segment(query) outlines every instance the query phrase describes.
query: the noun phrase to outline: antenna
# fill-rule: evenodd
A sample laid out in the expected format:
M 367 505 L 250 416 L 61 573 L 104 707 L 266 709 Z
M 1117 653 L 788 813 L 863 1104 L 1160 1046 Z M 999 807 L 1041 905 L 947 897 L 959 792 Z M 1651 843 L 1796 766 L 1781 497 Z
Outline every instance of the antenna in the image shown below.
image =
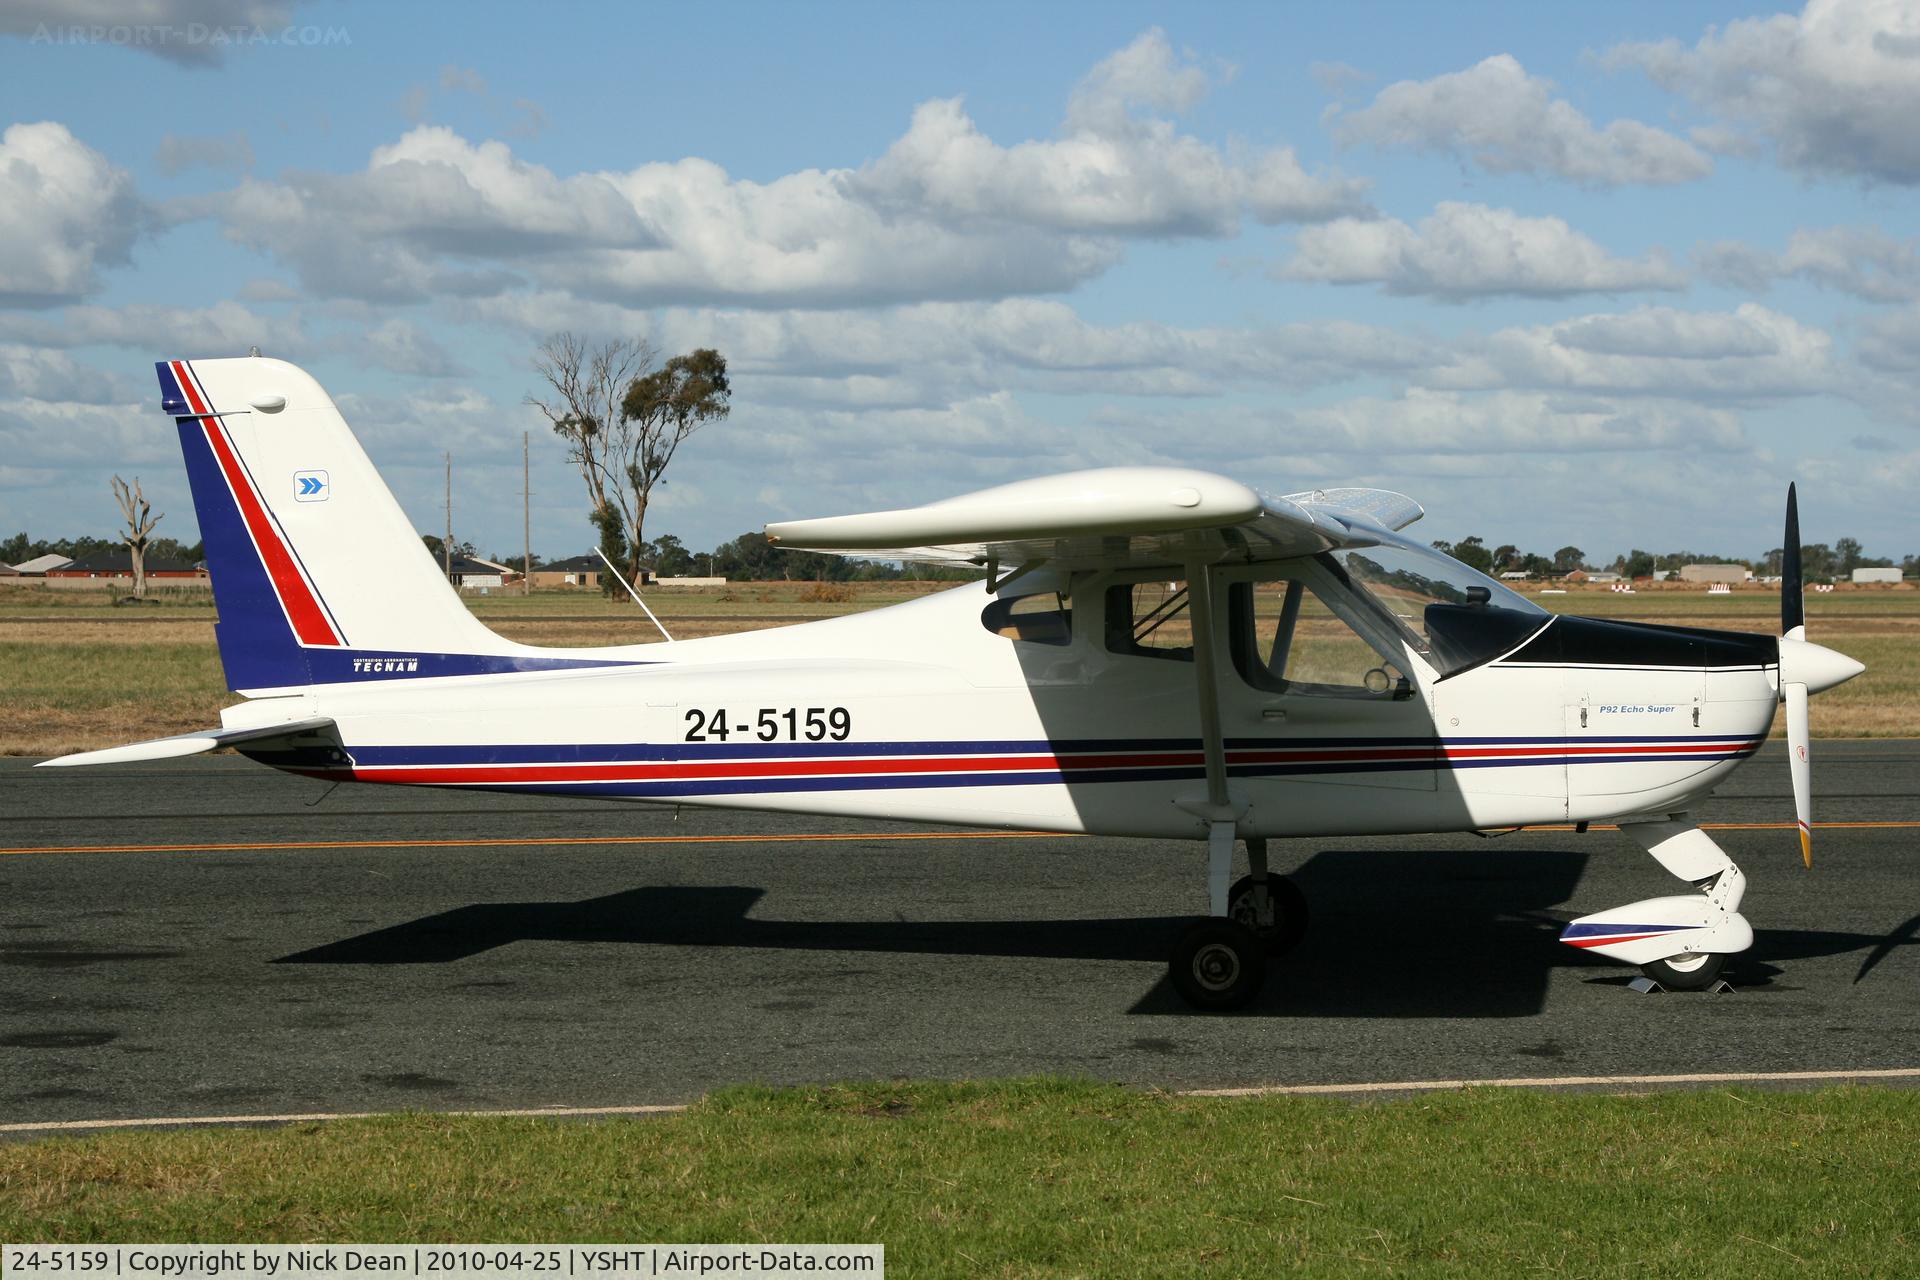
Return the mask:
M 449 582 L 452 583 L 451 562 L 453 539 L 451 515 L 451 454 L 448 450 L 445 455 L 445 538 L 443 544 L 443 568 Z
M 523 595 L 530 595 L 532 591 L 530 537 L 530 490 L 529 433 L 523 430 Z
M 664 626 L 644 602 L 635 588 L 613 564 L 602 547 L 596 546 L 595 551 L 613 574 L 626 588 L 628 592 L 651 620 L 667 642 L 673 642 L 673 638 Z

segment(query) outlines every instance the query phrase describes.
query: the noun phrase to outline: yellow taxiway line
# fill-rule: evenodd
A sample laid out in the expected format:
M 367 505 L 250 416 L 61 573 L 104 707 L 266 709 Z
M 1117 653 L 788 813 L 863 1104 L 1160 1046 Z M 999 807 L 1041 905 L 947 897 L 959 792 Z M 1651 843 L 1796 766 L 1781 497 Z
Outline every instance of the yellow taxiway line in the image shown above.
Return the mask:
M 1076 834 L 1035 831 L 935 831 L 927 832 L 876 832 L 479 838 L 411 840 L 402 839 L 1 847 L 0 855 L 336 850 L 379 848 L 412 849 L 441 848 L 507 848 L 516 847 L 755 843 L 768 844 L 851 841 L 928 841 L 1006 839 L 1082 839 Z M 1920 828 L 1920 820 L 1816 822 L 1815 830 Z M 1756 822 L 1752 823 L 1701 823 L 1703 830 L 1796 830 L 1795 822 Z M 1545 824 L 1521 828 L 1526 831 L 1572 832 L 1572 824 Z M 1612 824 L 1594 823 L 1589 830 L 1615 830 Z

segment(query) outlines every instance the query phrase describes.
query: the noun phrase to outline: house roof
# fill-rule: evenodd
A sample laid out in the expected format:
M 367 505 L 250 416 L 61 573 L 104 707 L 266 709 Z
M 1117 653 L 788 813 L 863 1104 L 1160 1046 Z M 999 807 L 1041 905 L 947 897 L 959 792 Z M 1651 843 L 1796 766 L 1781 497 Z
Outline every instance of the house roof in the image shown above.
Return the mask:
M 451 571 L 455 574 L 463 576 L 483 576 L 502 573 L 502 567 L 480 559 L 456 554 L 451 559 Z
M 55 568 L 73 572 L 132 572 L 131 550 L 120 548 L 92 553 Z M 170 572 L 192 572 L 197 566 L 185 562 L 150 555 L 144 559 L 144 569 L 146 573 Z
M 63 568 L 71 562 L 70 557 L 50 553 L 13 566 L 18 572 L 28 574 L 43 573 L 51 569 Z
M 589 554 L 572 557 L 564 560 L 539 564 L 535 566 L 535 572 L 565 572 L 602 571 L 605 567 L 598 556 Z

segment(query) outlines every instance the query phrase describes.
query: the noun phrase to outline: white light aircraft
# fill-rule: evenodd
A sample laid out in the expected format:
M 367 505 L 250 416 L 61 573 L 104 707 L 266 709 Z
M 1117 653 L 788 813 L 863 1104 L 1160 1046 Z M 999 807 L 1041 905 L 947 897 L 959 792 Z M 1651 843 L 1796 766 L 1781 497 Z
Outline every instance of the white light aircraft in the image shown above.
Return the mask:
M 322 387 L 295 365 L 254 357 L 158 363 L 164 410 L 176 418 L 218 605 L 218 642 L 229 685 L 246 700 L 223 711 L 221 729 L 45 761 L 57 767 L 155 759 L 227 747 L 275 768 L 323 779 L 596 796 L 674 804 L 1194 841 L 1204 848 L 1209 913 L 1184 930 L 1170 961 L 1173 985 L 1201 1009 L 1237 1008 L 1258 991 L 1268 959 L 1300 941 L 1307 909 L 1298 887 L 1269 868 L 1269 840 L 1611 822 L 1691 889 L 1573 920 L 1562 940 L 1643 969 L 1669 989 L 1705 989 L 1754 936 L 1740 909 L 1746 878 L 1688 813 L 1763 741 L 1784 700 L 1801 848 L 1811 864 L 1807 697 L 1859 674 L 1860 663 L 1805 639 L 1795 497 L 1789 489 L 1781 637 L 1551 615 L 1502 584 L 1400 533 L 1423 512 L 1399 493 L 1342 487 L 1276 497 L 1213 473 L 1161 467 L 1112 468 L 1028 480 L 910 509 L 769 525 L 782 547 L 983 566 L 987 580 L 861 615 L 744 634 L 606 648 L 536 648 L 497 637 L 463 606 Z M 1232 880 L 1239 842 L 1250 873 Z

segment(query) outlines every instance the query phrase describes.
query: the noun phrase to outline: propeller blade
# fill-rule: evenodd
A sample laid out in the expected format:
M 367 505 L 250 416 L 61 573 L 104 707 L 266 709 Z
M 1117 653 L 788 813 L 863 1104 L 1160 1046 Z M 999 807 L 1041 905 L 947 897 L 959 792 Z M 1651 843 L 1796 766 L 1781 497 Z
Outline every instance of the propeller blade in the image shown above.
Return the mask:
M 1787 504 L 1782 556 L 1781 607 L 1782 635 L 1804 640 L 1805 632 L 1801 545 L 1797 504 L 1796 486 L 1790 482 Z
M 1802 683 L 1783 684 L 1790 770 L 1800 842 L 1805 866 L 1811 869 L 1810 824 L 1810 784 L 1811 770 L 1809 750 L 1808 687 Z

